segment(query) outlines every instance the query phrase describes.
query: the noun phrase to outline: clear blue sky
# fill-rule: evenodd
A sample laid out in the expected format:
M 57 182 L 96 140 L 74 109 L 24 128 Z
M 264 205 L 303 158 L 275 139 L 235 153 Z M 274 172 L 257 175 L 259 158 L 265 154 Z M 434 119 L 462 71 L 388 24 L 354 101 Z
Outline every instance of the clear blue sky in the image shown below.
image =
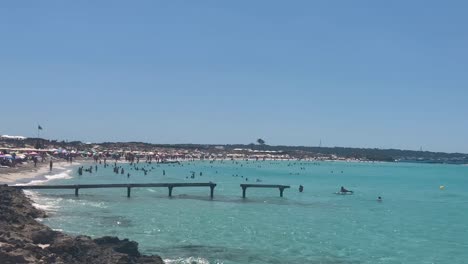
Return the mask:
M 34 136 L 38 122 L 44 127 L 43 136 L 52 139 L 92 141 L 142 141 L 158 143 L 249 143 L 260 137 L 270 144 L 305 145 L 316 146 L 321 138 L 324 146 L 340 146 L 419 149 L 468 153 L 468 1 L 328 1 L 65 1 L 0 1 L 0 94 L 2 109 L 0 120 L 0 134 Z

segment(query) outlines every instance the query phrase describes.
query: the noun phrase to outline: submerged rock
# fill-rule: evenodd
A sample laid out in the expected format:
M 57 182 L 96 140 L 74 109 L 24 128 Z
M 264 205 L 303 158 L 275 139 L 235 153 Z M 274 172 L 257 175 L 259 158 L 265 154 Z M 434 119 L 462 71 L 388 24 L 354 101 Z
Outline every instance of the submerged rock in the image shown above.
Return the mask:
M 127 239 L 120 240 L 119 238 L 106 236 L 101 238 L 93 239 L 87 236 L 81 236 L 73 237 L 63 233 L 55 231 L 35 220 L 37 218 L 42 218 L 46 217 L 44 212 L 34 207 L 30 199 L 26 197 L 22 191 L 12 188 L 0 185 L 0 263 L 5 264 L 34 263 L 69 263 L 73 264 L 84 263 L 96 264 L 107 263 L 117 263 L 121 264 L 130 263 L 151 263 L 160 264 L 164 263 L 159 256 L 142 256 L 138 250 L 138 243 Z
M 117 252 L 126 254 L 133 257 L 140 257 L 141 255 L 139 251 L 138 250 L 138 243 L 134 241 L 129 241 L 128 239 L 120 240 L 116 237 L 105 236 L 105 237 L 94 239 L 94 242 L 103 247 L 107 246 Z

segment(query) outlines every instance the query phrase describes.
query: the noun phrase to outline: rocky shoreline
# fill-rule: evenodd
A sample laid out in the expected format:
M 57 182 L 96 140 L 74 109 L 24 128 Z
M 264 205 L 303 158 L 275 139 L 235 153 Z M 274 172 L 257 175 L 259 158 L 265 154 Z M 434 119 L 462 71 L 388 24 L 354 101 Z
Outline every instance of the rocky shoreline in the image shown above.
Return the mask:
M 34 263 L 101 263 L 150 263 L 161 264 L 165 262 L 158 256 L 146 256 L 141 254 L 138 250 L 138 243 L 127 239 L 120 240 L 119 238 L 106 236 L 101 238 L 93 239 L 87 236 L 80 236 L 74 237 L 51 229 L 36 220 L 36 218 L 42 218 L 46 217 L 45 212 L 38 209 L 33 206 L 31 201 L 21 190 L 17 190 L 6 186 L 0 186 L 0 263 L 5 264 Z

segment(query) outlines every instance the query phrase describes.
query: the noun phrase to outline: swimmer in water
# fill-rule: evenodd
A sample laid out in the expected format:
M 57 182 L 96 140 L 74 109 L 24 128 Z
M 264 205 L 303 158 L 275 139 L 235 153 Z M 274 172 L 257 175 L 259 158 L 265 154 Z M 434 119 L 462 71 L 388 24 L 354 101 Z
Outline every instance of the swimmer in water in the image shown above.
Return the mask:
M 342 193 L 352 193 L 354 192 L 346 189 L 345 189 L 342 185 L 340 191 Z
M 301 192 L 302 193 L 304 189 L 304 188 L 301 184 L 299 187 L 299 192 Z
M 377 200 L 378 202 L 382 202 L 382 197 L 380 195 Z

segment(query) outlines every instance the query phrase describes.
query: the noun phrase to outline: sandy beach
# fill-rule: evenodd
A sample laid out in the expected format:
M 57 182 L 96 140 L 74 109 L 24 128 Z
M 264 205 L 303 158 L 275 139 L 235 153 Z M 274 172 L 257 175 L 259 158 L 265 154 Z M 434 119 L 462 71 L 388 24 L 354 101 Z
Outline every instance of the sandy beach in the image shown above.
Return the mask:
M 6 184 L 23 183 L 36 178 L 39 176 L 46 174 L 50 171 L 49 166 L 49 162 L 38 162 L 35 168 L 33 162 L 23 162 L 25 163 L 19 164 L 15 167 L 7 168 L 0 168 L 0 184 Z M 54 160 L 53 163 L 53 167 L 52 172 L 68 167 L 79 164 L 75 162 L 71 164 L 65 161 L 59 160 Z

